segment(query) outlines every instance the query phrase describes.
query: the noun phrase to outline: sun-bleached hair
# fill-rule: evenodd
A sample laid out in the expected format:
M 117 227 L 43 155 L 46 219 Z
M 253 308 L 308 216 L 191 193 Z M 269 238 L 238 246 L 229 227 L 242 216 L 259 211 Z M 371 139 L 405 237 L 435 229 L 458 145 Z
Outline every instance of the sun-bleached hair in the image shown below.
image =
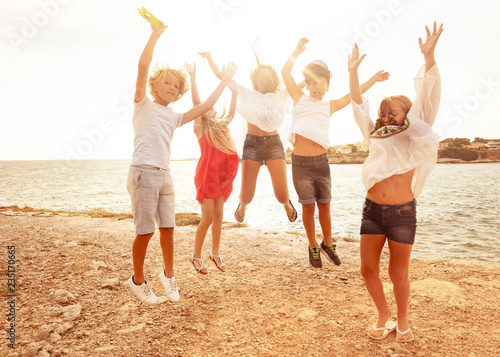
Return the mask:
M 154 85 L 165 81 L 168 74 L 171 74 L 180 80 L 180 84 L 179 96 L 176 100 L 180 99 L 189 89 L 189 85 L 186 73 L 181 69 L 174 69 L 167 67 L 159 66 L 157 65 L 152 75 L 149 76 L 148 84 L 151 96 L 155 99 L 156 93 L 153 89 Z
M 320 78 L 324 78 L 329 86 L 332 73 L 328 68 L 328 66 L 325 62 L 320 60 L 316 60 L 308 64 L 303 71 L 303 74 L 305 78 L 305 82 L 308 86 L 312 80 L 316 81 Z
M 257 81 L 260 75 L 263 71 L 267 69 L 271 72 L 272 82 L 272 92 L 275 92 L 279 87 L 280 83 L 278 75 L 276 69 L 270 65 L 266 65 L 262 64 L 260 59 L 256 52 L 255 46 L 257 41 L 257 38 L 253 43 L 253 52 L 256 59 L 257 65 L 250 73 L 250 78 L 252 83 L 252 87 L 257 91 Z
M 378 118 L 375 124 L 375 128 L 372 133 L 385 125 L 382 124 L 382 118 L 384 114 L 391 109 L 391 103 L 398 103 L 402 108 L 404 112 L 406 117 L 412 106 L 412 101 L 407 97 L 403 95 L 398 95 L 394 96 L 384 97 L 381 101 L 378 111 Z
M 202 126 L 205 132 L 209 134 L 207 138 L 209 145 L 222 152 L 230 155 L 236 153 L 236 148 L 233 140 L 230 134 L 229 126 L 234 116 L 225 116 L 225 110 L 220 117 L 213 117 L 206 114 L 202 115 L 201 118 Z

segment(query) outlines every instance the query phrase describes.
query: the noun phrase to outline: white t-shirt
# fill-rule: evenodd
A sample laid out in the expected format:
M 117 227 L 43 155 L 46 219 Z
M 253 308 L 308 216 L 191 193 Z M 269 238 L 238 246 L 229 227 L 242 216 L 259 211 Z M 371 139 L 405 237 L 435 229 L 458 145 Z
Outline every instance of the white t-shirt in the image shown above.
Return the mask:
M 134 152 L 132 158 L 132 165 L 147 165 L 165 169 L 169 169 L 170 155 L 170 148 L 171 142 L 175 129 L 181 126 L 183 117 L 183 113 L 176 113 L 170 108 L 151 101 L 146 95 L 138 104 L 134 102 L 133 125 L 135 135 L 134 144 Z
M 317 143 L 326 149 L 330 147 L 329 137 L 330 117 L 330 102 L 319 100 L 304 94 L 299 100 L 292 111 L 292 117 L 290 134 L 289 139 L 293 146 L 295 143 L 295 134 L 298 134 Z
M 290 97 L 285 89 L 276 91 L 272 93 L 263 94 L 253 89 L 249 89 L 236 83 L 236 86 L 238 94 L 237 111 L 246 121 L 258 127 L 263 131 L 270 132 L 277 130 L 282 124 L 289 109 L 290 101 Z
M 364 98 L 361 105 L 352 102 L 355 122 L 360 128 L 369 147 L 369 157 L 365 160 L 362 170 L 362 180 L 367 191 L 375 184 L 396 174 L 402 174 L 415 169 L 412 182 L 412 189 L 415 199 L 421 193 L 426 180 L 436 164 L 439 145 L 439 138 L 433 131 L 431 127 L 435 119 L 440 102 L 441 88 L 440 72 L 435 64 L 426 74 L 424 65 L 413 79 L 417 96 L 402 126 L 384 126 L 372 134 L 369 133 L 376 127 L 370 118 L 368 101 Z

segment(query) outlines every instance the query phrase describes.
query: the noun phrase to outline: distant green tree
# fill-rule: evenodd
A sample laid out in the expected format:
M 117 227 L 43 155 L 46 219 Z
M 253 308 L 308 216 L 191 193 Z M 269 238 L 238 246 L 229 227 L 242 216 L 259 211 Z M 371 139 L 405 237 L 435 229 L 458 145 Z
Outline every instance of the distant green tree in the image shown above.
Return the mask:
M 455 138 L 449 145 L 449 146 L 456 147 L 462 147 L 470 144 L 470 139 L 466 138 Z
M 439 151 L 439 153 L 440 157 L 445 158 L 453 158 L 460 159 L 466 161 L 470 161 L 475 160 L 478 158 L 479 154 L 477 150 L 467 148 L 455 147 L 449 147 Z
M 480 142 L 484 143 L 488 141 L 488 140 L 483 138 L 475 137 L 474 141 L 472 142 Z

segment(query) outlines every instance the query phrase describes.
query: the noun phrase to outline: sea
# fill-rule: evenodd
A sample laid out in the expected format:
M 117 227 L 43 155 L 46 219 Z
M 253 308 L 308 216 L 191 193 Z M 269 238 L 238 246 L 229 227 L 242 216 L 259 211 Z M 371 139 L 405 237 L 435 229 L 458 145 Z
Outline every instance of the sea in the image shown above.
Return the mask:
M 472 164 L 438 164 L 427 181 L 423 192 L 417 199 L 417 231 L 412 257 L 458 259 L 500 264 L 500 163 Z M 73 211 L 87 211 L 98 208 L 117 213 L 131 213 L 130 200 L 126 187 L 130 160 L 84 160 L 64 161 L 0 161 L 0 206 L 16 205 L 22 207 L 27 206 L 38 209 Z M 352 164 L 348 165 L 331 165 L 332 179 L 332 233 L 336 236 L 359 238 L 360 221 L 365 192 L 361 179 L 361 165 Z M 287 164 L 287 180 L 292 201 L 299 213 L 299 219 L 293 223 L 288 221 L 285 211 L 274 196 L 271 179 L 266 167 L 262 167 L 258 176 L 256 193 L 252 202 L 247 208 L 245 221 L 249 226 L 263 230 L 293 233 L 304 233 L 301 219 L 301 208 L 292 183 L 291 166 Z M 195 198 L 194 175 L 197 161 L 171 161 L 171 168 L 176 193 L 176 212 L 202 212 Z M 234 182 L 234 189 L 224 208 L 224 220 L 231 222 L 237 205 L 241 179 L 239 172 Z M 319 222 L 316 229 L 320 232 Z

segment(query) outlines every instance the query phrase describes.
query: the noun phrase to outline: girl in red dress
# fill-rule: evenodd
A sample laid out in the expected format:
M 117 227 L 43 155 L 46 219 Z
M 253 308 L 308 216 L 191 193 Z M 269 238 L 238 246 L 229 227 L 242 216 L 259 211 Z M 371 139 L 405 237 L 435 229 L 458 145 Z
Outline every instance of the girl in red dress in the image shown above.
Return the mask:
M 220 119 L 216 118 L 217 113 L 212 109 L 194 121 L 194 132 L 197 137 L 200 146 L 201 156 L 198 162 L 194 179 L 197 192 L 196 198 L 201 205 L 202 217 L 196 231 L 194 250 L 190 258 L 193 265 L 199 273 L 208 274 L 201 258 L 201 251 L 209 227 L 212 226 L 212 249 L 209 257 L 215 264 L 218 269 L 224 272 L 226 268 L 219 253 L 224 203 L 231 194 L 233 187 L 233 182 L 237 173 L 239 161 L 234 143 L 229 131 L 228 126 L 234 117 L 237 95 L 233 90 L 229 112 L 227 116 L 222 115 Z M 200 104 L 199 96 L 196 83 L 196 64 L 185 66 L 190 75 L 193 106 Z

